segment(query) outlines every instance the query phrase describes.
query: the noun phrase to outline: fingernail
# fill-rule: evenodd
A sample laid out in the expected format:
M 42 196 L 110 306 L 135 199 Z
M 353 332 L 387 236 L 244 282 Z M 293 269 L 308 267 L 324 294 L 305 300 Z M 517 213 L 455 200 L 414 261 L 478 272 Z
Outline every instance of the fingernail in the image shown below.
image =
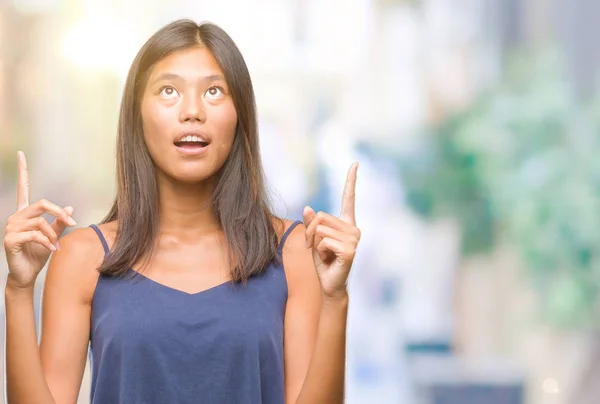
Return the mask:
M 50 244 L 50 249 L 51 251 L 55 251 L 58 249 L 52 244 Z
M 77 223 L 72 217 L 68 217 L 68 218 L 67 222 L 72 226 L 78 225 L 77 224 Z
M 59 249 L 60 251 L 60 245 L 58 241 L 55 243 L 55 246 L 58 251 Z

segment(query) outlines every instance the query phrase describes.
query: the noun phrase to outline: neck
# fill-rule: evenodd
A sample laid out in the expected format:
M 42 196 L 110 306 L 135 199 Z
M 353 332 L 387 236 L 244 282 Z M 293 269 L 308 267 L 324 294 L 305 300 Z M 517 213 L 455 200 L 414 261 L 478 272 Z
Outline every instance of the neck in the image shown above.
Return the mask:
M 160 228 L 160 233 L 164 236 L 174 236 L 185 239 L 189 238 L 194 239 L 202 235 L 213 234 L 221 230 L 221 226 L 214 214 L 212 207 L 212 198 L 216 181 L 209 179 L 201 183 L 185 183 L 168 180 L 159 176 L 158 180 L 159 196 Z

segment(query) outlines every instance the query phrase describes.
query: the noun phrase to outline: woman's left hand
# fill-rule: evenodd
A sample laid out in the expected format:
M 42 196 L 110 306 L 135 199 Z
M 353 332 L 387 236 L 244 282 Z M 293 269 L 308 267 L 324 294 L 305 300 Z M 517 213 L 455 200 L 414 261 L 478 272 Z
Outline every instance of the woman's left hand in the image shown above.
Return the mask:
M 313 209 L 307 206 L 303 213 L 304 223 L 306 227 L 306 247 L 312 249 L 313 259 L 324 297 L 334 299 L 347 297 L 347 280 L 355 255 L 357 246 L 361 235 L 360 230 L 356 227 L 355 214 L 355 191 L 358 163 L 354 163 L 349 169 L 343 194 L 341 214 L 339 218 L 324 212 L 315 213 Z

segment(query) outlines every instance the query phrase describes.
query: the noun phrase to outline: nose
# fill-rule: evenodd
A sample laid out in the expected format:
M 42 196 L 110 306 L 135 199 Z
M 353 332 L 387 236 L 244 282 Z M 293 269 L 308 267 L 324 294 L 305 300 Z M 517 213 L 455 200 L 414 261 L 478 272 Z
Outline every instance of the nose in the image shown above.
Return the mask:
M 202 101 L 201 97 L 197 97 L 192 94 L 187 95 L 189 96 L 184 96 L 181 103 L 180 118 L 181 122 L 188 122 L 192 121 L 203 122 L 206 120 L 206 115 Z

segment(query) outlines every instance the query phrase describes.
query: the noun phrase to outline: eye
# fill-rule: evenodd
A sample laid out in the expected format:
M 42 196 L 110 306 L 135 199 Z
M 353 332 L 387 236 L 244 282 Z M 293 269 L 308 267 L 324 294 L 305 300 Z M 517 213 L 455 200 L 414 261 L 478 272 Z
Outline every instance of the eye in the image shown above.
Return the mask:
M 174 87 L 170 86 L 163 86 L 159 91 L 159 93 L 161 97 L 169 99 L 174 97 L 178 95 L 177 91 Z
M 221 87 L 217 86 L 212 86 L 205 92 L 205 96 L 208 98 L 218 98 L 224 95 L 224 91 Z

